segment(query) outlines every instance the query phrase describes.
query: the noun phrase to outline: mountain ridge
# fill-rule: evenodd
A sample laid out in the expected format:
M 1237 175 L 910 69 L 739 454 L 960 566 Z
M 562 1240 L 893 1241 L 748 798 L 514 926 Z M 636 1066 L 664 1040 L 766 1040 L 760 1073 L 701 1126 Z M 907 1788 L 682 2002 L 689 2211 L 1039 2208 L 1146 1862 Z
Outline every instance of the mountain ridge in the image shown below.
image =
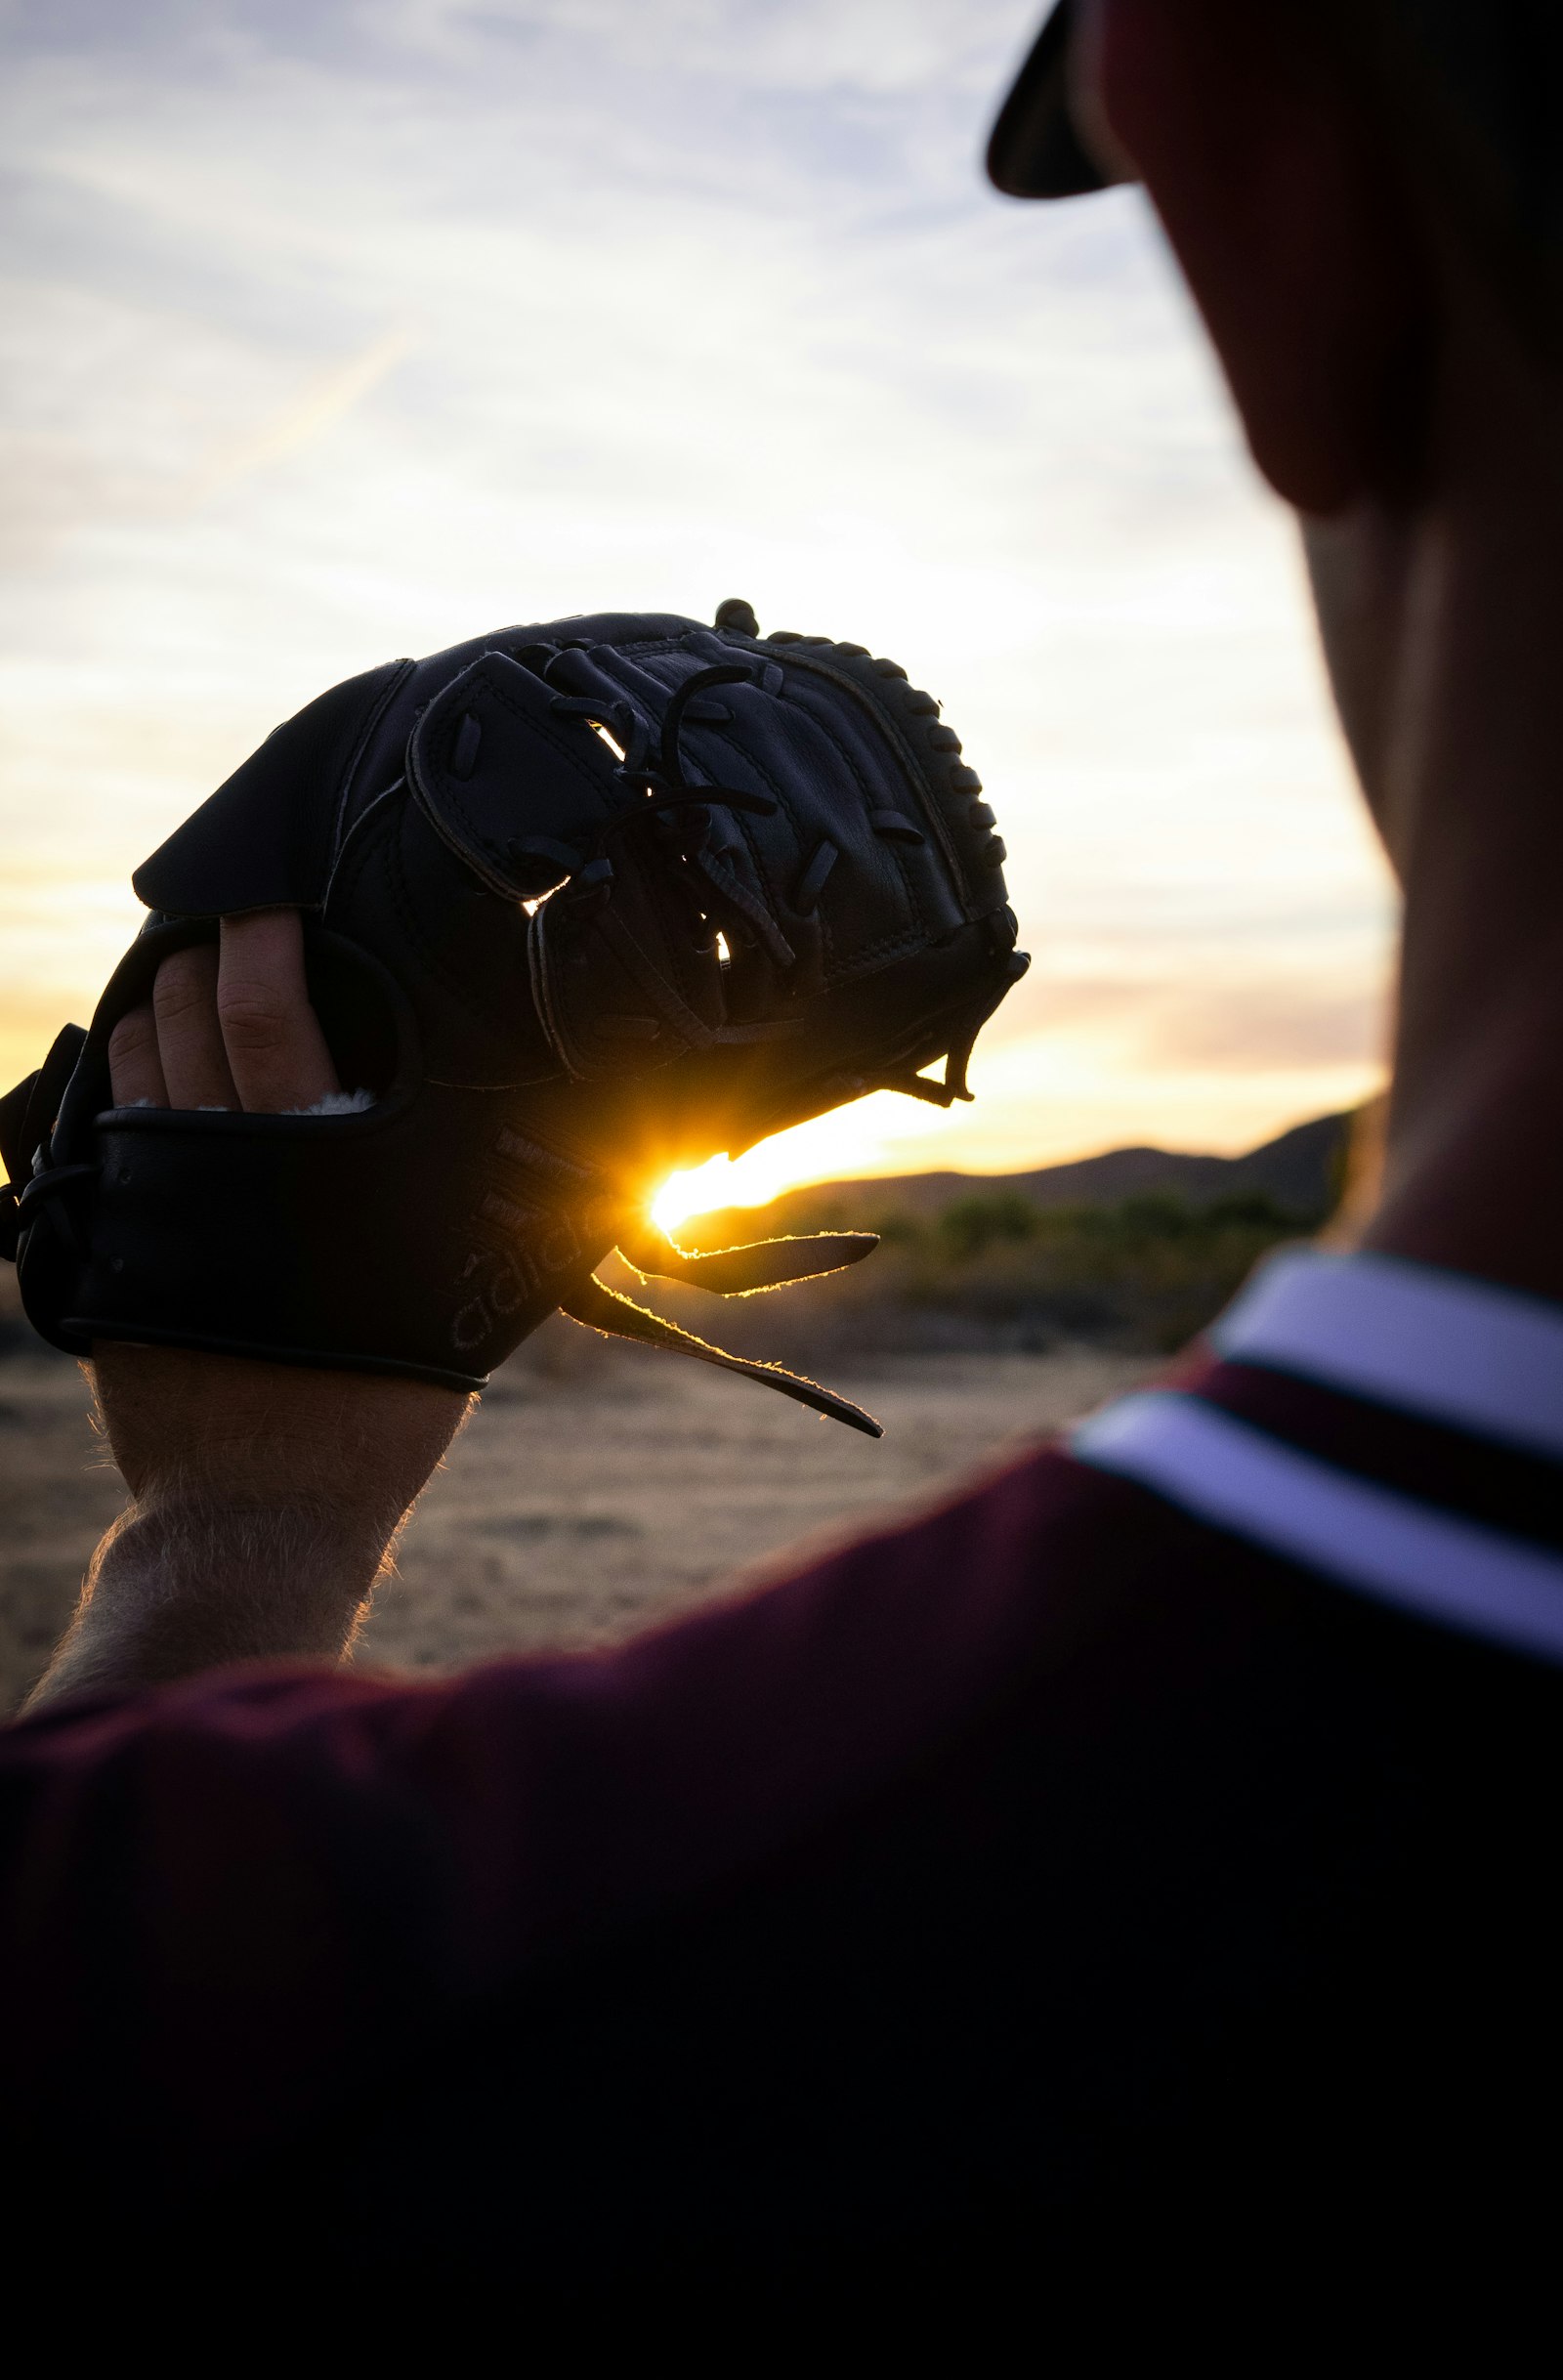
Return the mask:
M 1318 1222 L 1338 1202 L 1351 1116 L 1347 1111 L 1310 1120 L 1235 1158 L 1133 1145 L 1056 1165 L 1004 1174 L 974 1174 L 953 1170 L 823 1182 L 785 1191 L 762 1209 L 724 1209 L 687 1217 L 674 1233 L 701 1236 L 718 1215 L 734 1221 L 762 1212 L 794 1221 L 856 1221 L 896 1214 L 926 1220 L 963 1200 L 1022 1196 L 1040 1209 L 1116 1205 L 1128 1198 L 1168 1194 L 1198 1208 L 1242 1193 L 1263 1193 L 1300 1222 Z

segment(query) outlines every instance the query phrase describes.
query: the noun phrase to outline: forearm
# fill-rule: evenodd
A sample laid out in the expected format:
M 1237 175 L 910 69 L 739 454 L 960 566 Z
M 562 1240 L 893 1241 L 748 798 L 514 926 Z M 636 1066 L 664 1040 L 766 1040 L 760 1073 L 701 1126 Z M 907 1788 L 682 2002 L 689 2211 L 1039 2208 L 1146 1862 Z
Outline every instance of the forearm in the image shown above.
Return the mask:
M 174 1349 L 108 1343 L 100 1347 L 91 1368 L 104 1433 L 131 1492 L 130 1506 L 97 1550 L 76 1613 L 28 1707 L 88 1690 L 131 1690 L 234 1661 L 290 1658 L 335 1661 L 349 1648 L 363 1606 L 400 1528 L 466 1414 L 463 1395 L 413 1381 L 293 1368 Z

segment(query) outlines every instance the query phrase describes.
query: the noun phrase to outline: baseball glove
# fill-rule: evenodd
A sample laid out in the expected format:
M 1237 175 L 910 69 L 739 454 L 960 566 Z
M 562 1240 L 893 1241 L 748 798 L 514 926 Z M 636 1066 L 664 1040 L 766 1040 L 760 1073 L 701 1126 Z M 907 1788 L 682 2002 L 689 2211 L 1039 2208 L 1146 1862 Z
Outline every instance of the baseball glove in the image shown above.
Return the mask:
M 12 1178 L 7 1228 L 29 1318 L 48 1340 L 76 1353 L 111 1338 L 411 1376 L 470 1390 L 556 1308 L 591 1326 L 727 1365 L 875 1435 L 870 1417 L 811 1381 L 725 1354 L 595 1281 L 594 1269 L 615 1246 L 633 1268 L 734 1296 L 831 1270 L 871 1251 L 867 1234 L 795 1239 L 697 1255 L 680 1251 L 651 1223 L 646 1203 L 660 1178 L 883 1086 L 945 1105 L 967 1096 L 963 1071 L 976 1032 L 1022 971 L 992 814 L 935 700 L 859 645 L 781 633 L 762 639 L 748 605 L 729 601 L 711 629 L 677 616 L 602 615 L 503 630 L 421 661 L 396 660 L 331 689 L 279 728 L 134 875 L 151 917 L 108 985 L 90 1031 L 66 1028 L 41 1070 L 0 1103 L 0 1147 Z M 112 1106 L 106 1041 L 173 949 L 216 935 L 220 916 L 279 906 L 305 912 L 311 992 L 344 1081 L 362 1089 L 333 1112 L 278 1115 Z

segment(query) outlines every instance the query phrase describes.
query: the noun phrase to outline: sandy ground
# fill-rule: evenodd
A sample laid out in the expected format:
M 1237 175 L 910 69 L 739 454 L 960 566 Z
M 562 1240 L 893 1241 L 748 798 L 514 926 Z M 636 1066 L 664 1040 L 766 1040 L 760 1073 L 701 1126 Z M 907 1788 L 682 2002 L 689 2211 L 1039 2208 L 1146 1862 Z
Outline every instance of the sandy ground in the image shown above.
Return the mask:
M 743 1381 L 645 1350 L 606 1347 L 560 1322 L 498 1376 L 403 1535 L 396 1576 L 382 1584 L 355 1657 L 359 1666 L 431 1674 L 511 1649 L 604 1640 L 717 1591 L 738 1570 L 768 1562 L 799 1541 L 835 1535 L 934 1495 L 967 1470 L 1033 1440 L 1146 1375 L 1146 1360 L 1083 1350 L 1044 1354 L 904 1356 L 830 1381 L 885 1422 L 887 1437 L 874 1443 Z M 69 1615 L 92 1546 L 120 1507 L 119 1484 L 93 1438 L 86 1388 L 71 1363 L 21 1353 L 0 1364 L 0 1709 L 15 1709 Z

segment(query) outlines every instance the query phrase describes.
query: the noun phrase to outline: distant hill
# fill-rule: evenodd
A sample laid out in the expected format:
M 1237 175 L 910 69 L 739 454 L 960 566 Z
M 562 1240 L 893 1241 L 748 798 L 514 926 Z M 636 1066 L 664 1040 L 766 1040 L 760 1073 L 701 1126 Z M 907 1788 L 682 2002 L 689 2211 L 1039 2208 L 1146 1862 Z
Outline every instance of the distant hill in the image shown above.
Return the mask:
M 996 1176 L 950 1171 L 819 1184 L 790 1192 L 766 1207 L 688 1218 L 675 1235 L 684 1246 L 713 1248 L 775 1235 L 840 1227 L 873 1229 L 882 1241 L 871 1260 L 779 1295 L 739 1300 L 718 1309 L 697 1290 L 654 1279 L 641 1295 L 660 1312 L 746 1356 L 829 1366 L 901 1351 L 1042 1350 L 1072 1342 L 1150 1352 L 1174 1350 L 1207 1325 L 1270 1250 L 1315 1231 L 1339 1202 L 1350 1117 L 1315 1119 L 1236 1159 L 1131 1147 L 1064 1165 Z
M 1128 1198 L 1168 1193 L 1197 1208 L 1245 1192 L 1262 1192 L 1301 1223 L 1319 1222 L 1338 1201 L 1350 1114 L 1315 1118 L 1244 1155 L 1232 1158 L 1130 1146 L 1058 1166 L 1000 1175 L 976 1175 L 952 1170 L 816 1184 L 785 1194 L 765 1211 L 771 1227 L 795 1228 L 818 1217 L 843 1224 L 894 1214 L 930 1220 L 962 1199 L 1016 1194 L 1044 1209 L 1116 1205 Z M 681 1240 L 717 1242 L 716 1216 L 692 1217 L 678 1228 Z M 753 1231 L 755 1211 L 734 1210 L 722 1221 Z

